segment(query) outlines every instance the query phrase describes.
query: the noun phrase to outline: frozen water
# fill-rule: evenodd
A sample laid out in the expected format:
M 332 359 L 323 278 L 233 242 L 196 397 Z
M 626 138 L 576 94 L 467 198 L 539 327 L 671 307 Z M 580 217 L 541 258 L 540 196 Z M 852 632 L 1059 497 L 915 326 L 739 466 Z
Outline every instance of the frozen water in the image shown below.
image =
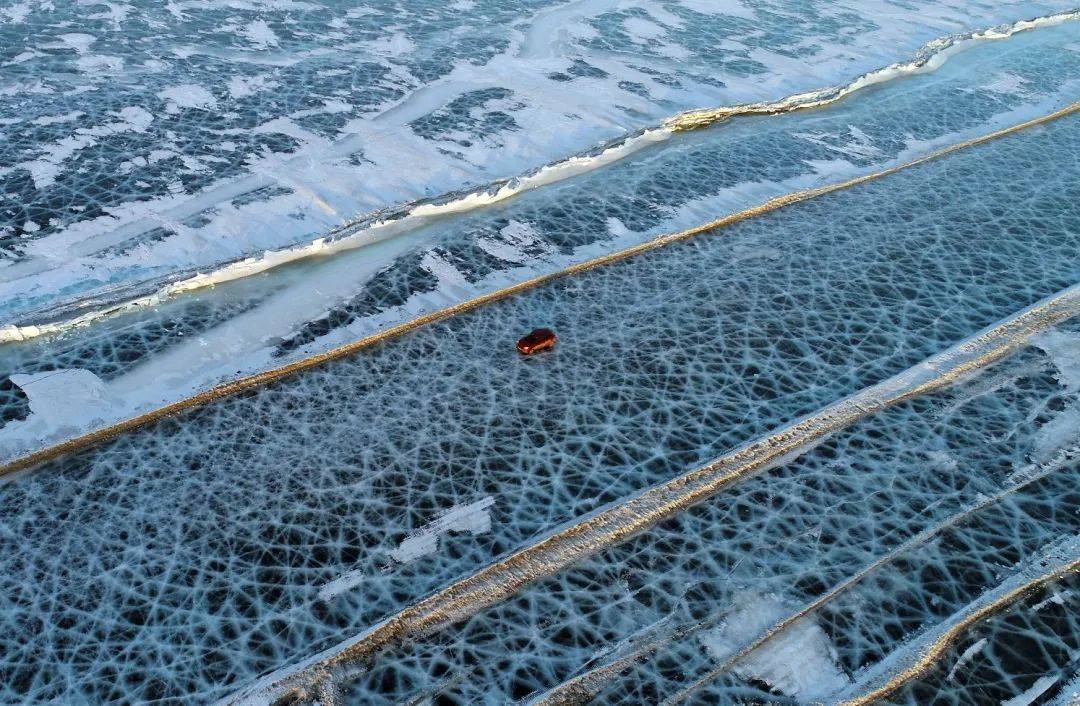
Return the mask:
M 87 410 L 93 410 L 109 403 L 106 390 L 100 378 L 89 371 L 81 369 L 63 369 L 28 375 L 22 374 L 11 376 L 11 381 L 20 388 L 27 397 L 30 411 L 46 417 L 60 415 L 67 416 L 72 408 Z
M 1073 396 L 1055 384 L 1052 365 L 1038 354 L 1024 354 L 944 395 L 918 400 L 867 420 L 784 466 L 746 480 L 707 502 L 649 531 L 448 630 L 382 656 L 357 679 L 344 703 L 392 703 L 425 694 L 469 703 L 502 703 L 546 692 L 551 704 L 561 683 L 636 653 L 614 677 L 599 680 L 599 703 L 654 703 L 702 679 L 702 689 L 691 695 L 697 704 L 776 699 L 763 684 L 780 685 L 765 669 L 807 668 L 800 680 L 827 700 L 867 669 L 939 624 L 1039 556 L 1044 545 L 1076 534 L 1078 520 L 1067 508 L 1078 470 L 1075 462 L 1043 467 L 1041 477 L 1018 486 L 1007 482 L 1010 457 L 1031 450 L 1033 432 Z M 967 671 L 984 675 L 938 686 L 959 703 L 982 703 L 969 695 L 980 688 L 1012 696 L 1010 678 L 1067 666 L 1075 629 L 1067 625 L 1040 637 L 1050 664 L 1000 659 L 991 652 Z M 855 581 L 726 670 L 716 673 L 728 656 L 701 647 L 716 630 L 727 636 L 727 651 L 749 646 L 782 620 L 794 618 L 853 576 Z M 776 664 L 769 657 L 806 632 L 819 647 L 812 656 Z M 940 661 L 943 677 L 957 658 Z
M 936 668 L 929 674 L 890 698 L 886 703 L 912 705 L 930 703 L 954 704 L 993 703 L 1022 706 L 1039 703 L 1051 703 L 1054 697 L 1061 697 L 1060 704 L 1069 703 L 1067 682 L 1076 672 L 1077 648 L 1078 582 L 1073 575 L 1023 601 L 1003 614 L 975 627 L 940 661 L 943 667 L 956 659 L 956 652 L 973 641 L 982 647 L 964 663 L 952 679 L 942 678 L 942 667 Z
M 170 696 L 200 703 L 348 636 L 557 525 L 638 491 L 917 362 L 986 325 L 1076 281 L 1077 119 L 1066 119 L 738 224 L 719 237 L 701 237 L 521 294 L 257 391 L 218 402 L 24 474 L 1 486 L 2 604 L 5 700 L 138 700 Z M 1071 401 L 1047 361 L 964 397 L 910 405 L 837 442 L 874 453 L 865 463 L 835 463 L 846 451 L 823 447 L 820 473 L 780 470 L 794 481 L 831 484 L 724 497 L 728 520 L 687 513 L 670 532 L 659 530 L 609 553 L 563 580 L 611 590 L 628 569 L 622 553 L 701 569 L 711 556 L 743 583 L 761 576 L 761 592 L 781 595 L 794 584 L 786 568 L 810 568 L 792 604 L 838 581 L 878 552 L 970 501 L 995 492 L 1027 459 L 1035 432 Z M 1044 543 L 1072 530 L 1075 515 L 1053 511 L 1072 478 L 1064 473 L 1039 480 L 1030 522 L 1023 503 L 1002 502 L 958 540 L 915 547 L 916 565 L 951 566 L 940 551 L 960 551 L 966 578 L 950 578 L 944 597 L 910 589 L 902 612 L 894 590 L 913 580 L 904 569 L 879 574 L 860 592 L 863 620 L 846 620 L 848 601 L 818 617 L 838 649 L 838 663 L 848 671 L 878 659 L 910 631 L 957 609 Z M 402 565 L 392 560 L 399 543 L 446 509 L 491 496 L 491 532 L 455 534 L 439 551 Z M 554 686 L 586 658 L 563 638 L 557 653 L 518 687 L 514 669 L 500 668 L 511 695 Z M 513 350 L 514 332 L 553 323 L 563 339 L 556 354 L 521 360 Z M 318 596 L 323 585 L 356 570 L 366 577 L 328 602 Z M 768 543 L 760 548 L 741 538 L 721 554 L 708 537 L 737 530 Z M 575 593 L 574 601 L 515 615 L 553 615 L 594 605 Z M 804 512 L 766 510 L 812 492 L 815 505 Z M 831 538 L 850 535 L 874 551 L 850 552 Z M 805 548 L 837 548 L 836 562 L 807 558 Z M 589 650 L 630 635 L 604 627 Z M 724 608 L 723 593 L 700 594 L 710 611 Z M 806 540 L 788 544 L 767 532 L 772 526 Z M 579 624 L 570 618 L 549 624 L 555 634 Z M 538 626 L 509 618 L 496 623 L 532 631 Z M 991 527 L 1017 529 L 987 545 Z M 543 601 L 565 601 L 568 591 L 545 591 Z M 652 592 L 666 600 L 685 593 L 674 588 Z M 676 569 L 658 573 L 680 583 Z
M 122 366 L 110 360 L 75 363 L 70 358 L 91 356 L 94 349 L 113 359 L 109 346 L 85 339 L 110 340 L 96 324 L 61 338 L 0 348 L 0 371 L 21 372 L 59 367 L 139 369 L 113 383 L 124 402 L 116 418 L 171 402 L 242 372 L 255 372 L 374 333 L 389 325 L 576 262 L 758 204 L 763 199 L 873 171 L 1057 108 L 1079 96 L 1080 54 L 1062 47 L 1074 41 L 1075 24 L 1017 35 L 1003 43 L 977 45 L 931 74 L 887 84 L 825 110 L 741 121 L 694 133 L 683 133 L 587 175 L 525 195 L 482 212 L 442 218 L 425 227 L 352 252 L 268 273 L 261 281 L 201 292 L 191 313 L 181 314 L 183 303 L 175 300 L 159 314 L 124 315 L 130 324 L 112 323 L 130 334 L 113 346 L 126 357 Z M 49 429 L 68 423 L 60 419 L 33 428 L 0 430 L 0 447 L 11 437 L 59 440 Z M 1025 92 L 1014 96 L 987 89 L 1000 71 L 1024 78 Z M 747 260 L 771 257 L 783 249 L 740 245 L 737 238 L 730 257 Z M 177 318 L 199 321 L 197 339 L 187 327 L 167 336 Z M 253 304 L 238 307 L 237 298 Z M 241 297 L 233 289 L 253 292 Z
M 849 106 L 807 116 L 786 116 L 774 125 L 755 121 L 664 144 L 587 177 L 520 198 L 513 205 L 460 220 L 460 225 L 440 223 L 428 229 L 434 242 L 425 249 L 410 251 L 363 288 L 359 297 L 300 329 L 283 343 L 278 353 L 302 346 L 342 326 L 408 303 L 410 297 L 431 293 L 447 293 L 463 279 L 478 289 L 492 274 L 517 279 L 551 268 L 543 263 L 562 253 L 561 261 L 583 259 L 574 251 L 595 252 L 597 245 L 638 240 L 698 224 L 761 202 L 765 198 L 880 168 L 997 125 L 1006 114 L 1013 121 L 1038 103 L 1041 110 L 1080 97 L 1080 85 L 1071 78 L 1080 67 L 1080 53 L 1055 51 L 1056 41 L 1069 41 L 1074 34 L 1071 27 L 1049 36 L 1017 38 L 1029 51 L 1012 45 L 1006 58 L 996 46 L 974 51 L 942 74 L 928 79 L 913 97 L 911 87 L 890 87 Z M 987 66 L 1004 64 L 1032 77 L 1036 93 L 1000 99 L 982 80 L 971 82 Z M 508 261 L 491 254 L 492 245 L 510 242 L 523 227 L 531 233 L 524 258 L 511 251 Z M 441 277 L 426 266 L 432 252 L 458 268 L 452 275 Z M 599 201 L 590 194 L 605 194 Z
M 938 2 L 932 10 L 893 0 L 846 2 L 756 0 L 711 4 L 657 0 L 634 6 L 602 0 L 575 0 L 555 6 L 538 0 L 482 0 L 460 4 L 414 0 L 402 3 L 282 2 L 177 2 L 166 3 L 25 3 L 0 25 L 4 77 L 0 92 L 0 192 L 3 320 L 81 298 L 94 297 L 322 237 L 338 226 L 381 209 L 516 175 L 652 124 L 683 109 L 765 100 L 834 85 L 911 55 L 923 44 L 941 36 L 1069 9 L 1057 0 Z
M 223 397 L 2 479 L 0 500 L 0 703 L 229 702 L 291 704 L 694 702 L 1066 703 L 1080 682 L 1077 350 L 1080 252 L 1080 113 L 1072 112 L 917 164 L 539 285 L 230 397 Z M 836 83 L 905 56 L 936 36 L 1059 9 L 1055 3 L 749 2 L 578 0 L 554 5 L 523 0 L 329 4 L 307 0 L 70 4 L 33 0 L 0 8 L 0 176 L 6 265 L 0 267 L 0 317 L 40 327 L 3 329 L 15 342 L 0 346 L 0 456 L 9 459 L 249 374 L 292 363 L 421 315 L 794 192 L 902 166 L 942 148 L 1060 110 L 1080 98 L 1077 22 L 1017 34 L 995 29 L 930 72 L 876 84 L 820 110 L 743 117 L 699 131 L 633 132 L 686 108 L 768 100 Z M 190 270 L 320 238 L 364 213 L 353 241 L 318 239 L 319 258 L 240 261 L 235 282 L 211 274 L 178 286 Z M 518 173 L 626 133 L 638 136 L 614 149 L 531 176 L 468 195 L 454 190 Z M 694 495 L 694 468 L 750 448 L 773 454 Z M 1057 304 L 1026 310 L 1024 324 L 993 328 L 1001 356 L 979 355 L 978 338 L 953 359 L 933 355 L 1048 296 Z M 559 331 L 556 351 L 519 357 L 514 339 L 540 324 Z M 694 500 L 657 509 L 641 502 L 660 487 Z M 464 579 L 487 568 L 504 583 L 479 596 Z M 59 334 L 47 329 L 118 304 L 122 310 Z M 427 196 L 420 219 L 386 207 Z M 647 508 L 629 524 L 603 524 L 625 507 Z M 831 433 L 799 437 L 809 418 Z M 417 618 L 437 590 L 442 611 Z
M 828 637 L 812 619 L 804 619 L 771 643 L 740 661 L 733 671 L 745 681 L 760 680 L 773 690 L 803 701 L 817 699 L 844 688 L 850 681 L 836 663 L 836 652 Z M 787 616 L 791 610 L 774 597 L 748 593 L 735 597 L 735 604 L 720 626 L 700 632 L 700 639 L 714 659 L 724 661 L 730 658 L 746 644 Z

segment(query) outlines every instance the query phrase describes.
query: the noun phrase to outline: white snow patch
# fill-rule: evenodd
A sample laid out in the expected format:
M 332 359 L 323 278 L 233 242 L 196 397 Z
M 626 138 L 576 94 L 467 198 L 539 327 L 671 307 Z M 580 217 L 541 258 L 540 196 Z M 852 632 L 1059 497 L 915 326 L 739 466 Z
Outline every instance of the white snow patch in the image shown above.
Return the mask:
M 542 242 L 534 228 L 530 225 L 516 220 L 512 220 L 500 230 L 499 238 L 485 237 L 478 239 L 477 245 L 487 253 L 505 262 L 522 263 L 529 260 L 530 256 L 526 248 L 536 249 Z M 551 248 L 545 245 L 542 250 L 546 252 Z
M 624 238 L 634 233 L 617 217 L 612 216 L 607 218 L 605 222 L 608 232 L 617 238 Z
M 282 10 L 306 10 L 321 9 L 319 5 L 298 0 L 216 0 L 215 4 L 237 10 L 247 11 Z M 207 4 L 205 0 L 184 0 L 179 4 L 183 8 L 200 8 Z
M 1034 439 L 1034 447 L 1030 457 L 1034 463 L 1043 463 L 1049 460 L 1058 452 L 1074 445 L 1080 440 L 1080 406 L 1073 403 L 1044 424 L 1037 432 Z
M 1053 702 L 1052 706 L 1075 706 L 1080 703 L 1080 676 L 1077 676 L 1065 686 Z
M 1040 678 L 1027 690 L 1013 698 L 1001 702 L 1002 706 L 1029 706 L 1035 702 L 1038 698 L 1057 682 L 1059 678 L 1056 676 L 1045 676 Z
M 353 18 L 358 18 L 378 13 L 373 8 L 360 6 L 362 7 L 358 7 L 350 8 L 346 13 L 346 17 Z
M 143 108 L 136 106 L 130 106 L 121 109 L 116 115 L 122 120 L 123 125 L 117 125 L 115 129 L 127 129 L 138 132 L 145 131 L 153 121 L 153 115 Z
M 398 57 L 406 55 L 416 50 L 415 44 L 405 35 L 401 33 L 397 33 L 387 36 L 381 37 L 369 43 L 368 46 L 374 52 L 387 57 Z
M 354 108 L 351 104 L 344 101 L 329 99 L 323 101 L 322 107 L 296 111 L 290 114 L 290 117 L 297 118 L 305 117 L 315 115 L 348 113 Z
M 522 263 L 528 260 L 527 254 L 513 245 L 494 238 L 484 237 L 477 240 L 477 246 L 490 255 L 504 262 L 513 263 Z
M 258 126 L 251 131 L 255 134 L 280 134 L 292 137 L 305 144 L 312 143 L 321 143 L 326 141 L 315 134 L 305 129 L 295 122 L 288 116 L 282 116 L 266 122 Z
M 455 266 L 440 255 L 434 252 L 427 251 L 422 259 L 421 266 L 426 270 L 436 277 L 440 285 L 452 284 L 457 285 L 466 285 L 467 281 L 463 274 Z
M 1038 335 L 1032 339 L 1033 344 L 1043 350 L 1049 357 L 1058 371 L 1057 380 L 1068 392 L 1075 394 L 1080 392 L 1080 334 L 1057 330 L 1051 330 Z M 1076 444 L 1080 439 L 1080 405 L 1072 403 L 1042 426 L 1035 436 L 1031 459 L 1035 463 L 1045 463 L 1060 451 Z
M 77 68 L 82 72 L 88 74 L 117 73 L 123 69 L 123 61 L 120 57 L 108 55 L 87 55 L 85 56 L 80 56 L 75 62 Z
M 720 3 L 715 0 L 680 0 L 680 5 L 695 12 L 710 15 L 717 14 L 748 19 L 756 19 L 757 15 L 754 9 L 746 6 L 740 2 L 734 2 Z
M 1002 72 L 991 82 L 980 87 L 984 90 L 995 93 L 1007 95 L 1013 95 L 1026 92 L 1027 79 L 1009 72 Z
M 279 45 L 279 39 L 273 30 L 266 21 L 261 19 L 251 22 L 244 30 L 244 34 L 253 45 L 258 49 L 265 49 Z
M 838 665 L 836 652 L 825 633 L 812 617 L 808 616 L 794 623 L 736 663 L 733 671 L 740 677 L 762 680 L 785 694 L 807 702 L 836 692 L 850 685 L 851 681 Z M 720 662 L 727 659 L 789 615 L 791 611 L 775 596 L 741 594 L 732 611 L 720 626 L 701 635 L 700 639 L 712 656 Z
M 1066 590 L 1063 592 L 1055 592 L 1047 598 L 1033 606 L 1033 610 L 1037 612 L 1040 611 L 1048 605 L 1052 603 L 1058 605 L 1065 605 L 1066 596 L 1071 595 L 1070 591 Z
M 947 681 L 954 682 L 958 671 L 971 661 L 970 660 L 984 649 L 988 641 L 987 638 L 982 638 L 967 648 L 961 655 L 950 671 L 947 677 Z
M 328 582 L 321 587 L 318 592 L 318 596 L 320 600 L 327 602 L 339 595 L 358 586 L 363 580 L 365 573 L 361 570 L 352 570 Z
M 925 456 L 932 463 L 934 468 L 942 470 L 951 471 L 955 470 L 959 465 L 956 458 L 944 450 L 936 449 L 925 452 Z
M 1032 338 L 1032 343 L 1046 353 L 1051 359 L 1058 371 L 1057 378 L 1060 384 L 1070 392 L 1075 393 L 1080 392 L 1080 334 L 1056 330 L 1051 330 Z
M 75 410 L 84 418 L 92 418 L 94 410 L 113 406 L 113 402 L 106 392 L 105 383 L 92 372 L 82 369 L 63 369 L 32 374 L 14 374 L 9 377 L 27 396 L 31 414 L 47 418 L 69 418 Z
M 128 131 L 143 132 L 153 120 L 153 116 L 146 110 L 138 107 L 126 107 L 117 113 L 118 121 L 78 130 L 74 134 L 53 143 L 43 146 L 44 154 L 35 160 L 20 163 L 15 167 L 26 169 L 30 174 L 37 189 L 44 189 L 54 182 L 61 169 L 61 164 L 81 150 L 97 143 L 97 138 Z
M 32 83 L 28 82 L 17 82 L 4 86 L 0 86 L 0 97 L 8 97 L 18 95 L 22 93 L 35 94 L 45 94 L 54 93 L 53 89 L 45 85 L 40 79 Z
M 110 21 L 115 29 L 120 29 L 124 20 L 133 9 L 130 5 L 120 4 L 109 2 L 103 0 L 101 4 L 106 5 L 107 11 L 91 15 L 87 18 L 92 19 L 106 20 Z
M 228 89 L 232 97 L 239 98 L 254 94 L 262 90 L 266 90 L 272 88 L 277 87 L 280 83 L 268 79 L 266 75 L 258 76 L 241 76 L 237 75 L 232 77 L 228 84 Z
M 24 62 L 42 56 L 38 51 L 25 51 L 16 55 L 9 61 L 4 64 L 7 65 L 12 65 L 19 64 Z
M 16 3 L 6 8 L 0 9 L 0 18 L 6 18 L 4 22 L 20 23 L 25 21 L 32 9 L 29 1 L 26 2 Z
M 170 113 L 176 113 L 183 109 L 192 108 L 213 109 L 217 108 L 217 102 L 210 90 L 196 84 L 184 84 L 166 88 L 158 93 L 158 97 L 166 101 L 166 111 Z
M 489 496 L 471 504 L 455 506 L 402 541 L 396 550 L 389 552 L 394 560 L 400 563 L 406 563 L 422 556 L 428 555 L 437 551 L 440 537 L 447 532 L 468 532 L 474 535 L 486 533 L 491 529 L 490 507 L 494 504 L 494 498 Z
M 73 111 L 62 115 L 50 116 L 42 116 L 32 121 L 34 125 L 46 126 L 61 123 L 72 122 L 85 114 L 81 111 Z
M 793 133 L 794 136 L 849 157 L 860 158 L 874 158 L 882 156 L 882 150 L 873 144 L 873 139 L 855 125 L 848 125 L 848 131 L 852 139 L 844 144 L 836 144 L 834 135 L 823 133 Z
M 57 37 L 66 47 L 74 50 L 80 54 L 85 53 L 89 48 L 97 39 L 94 35 L 82 33 L 66 33 Z
M 651 21 L 635 17 L 632 17 L 625 20 L 623 24 L 624 29 L 634 42 L 645 43 L 650 39 L 660 37 L 666 34 L 666 29 Z

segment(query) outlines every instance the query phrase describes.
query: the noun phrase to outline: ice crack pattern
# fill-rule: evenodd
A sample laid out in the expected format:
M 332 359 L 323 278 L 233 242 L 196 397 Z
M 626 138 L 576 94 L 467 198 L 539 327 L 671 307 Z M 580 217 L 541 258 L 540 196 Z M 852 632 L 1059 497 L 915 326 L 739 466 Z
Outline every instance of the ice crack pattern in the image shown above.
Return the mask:
M 290 0 L 58 3 L 28 0 L 0 9 L 3 230 L 2 312 L 49 310 L 43 328 L 136 294 L 150 298 L 79 326 L 0 344 L 0 449 L 5 460 L 52 448 L 48 460 L 0 476 L 0 703 L 334 704 L 821 703 L 1074 704 L 1079 677 L 1080 514 L 1080 26 L 1056 3 L 941 2 L 914 10 L 905 3 L 737 2 L 579 0 L 556 4 L 506 0 L 348 4 Z M 226 283 L 158 296 L 181 273 L 320 236 L 364 214 L 389 221 L 362 247 L 335 248 Z M 814 91 L 983 31 L 940 64 L 921 54 L 910 73 L 842 96 Z M 555 350 L 524 358 L 513 347 L 518 336 L 541 325 L 559 332 Z M 63 442 L 146 413 L 147 420 L 64 452 Z M 614 138 L 567 173 L 530 170 Z M 684 112 L 705 105 L 749 105 L 741 118 Z M 641 132 L 679 114 L 703 129 Z M 420 198 L 425 215 L 414 223 L 394 209 Z M 532 174 L 535 188 L 507 193 L 511 174 Z M 810 90 L 798 105 L 826 104 L 790 112 L 775 100 Z M 212 391 L 250 378 L 231 395 Z

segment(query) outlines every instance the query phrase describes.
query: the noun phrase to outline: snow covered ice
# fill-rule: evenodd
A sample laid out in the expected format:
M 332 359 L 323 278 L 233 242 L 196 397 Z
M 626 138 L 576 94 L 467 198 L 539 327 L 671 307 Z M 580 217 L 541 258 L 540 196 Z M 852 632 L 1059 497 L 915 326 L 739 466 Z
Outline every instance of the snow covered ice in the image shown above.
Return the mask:
M 1080 11 L 1062 2 L 735 0 L 412 0 L 353 3 L 310 0 L 17 1 L 0 6 L 0 703 L 124 704 L 669 703 L 1072 704 L 1080 679 L 1080 495 Z M 558 332 L 556 350 L 522 357 L 513 342 L 538 326 Z

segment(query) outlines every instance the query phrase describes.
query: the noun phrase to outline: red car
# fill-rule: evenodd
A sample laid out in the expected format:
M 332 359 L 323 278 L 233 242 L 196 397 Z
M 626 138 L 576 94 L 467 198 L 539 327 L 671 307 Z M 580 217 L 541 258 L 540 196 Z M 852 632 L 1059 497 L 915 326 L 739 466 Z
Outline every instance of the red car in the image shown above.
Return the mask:
M 517 344 L 517 348 L 523 355 L 531 355 L 541 351 L 553 349 L 557 340 L 556 334 L 552 330 L 545 328 L 540 328 L 535 330 L 518 340 Z

